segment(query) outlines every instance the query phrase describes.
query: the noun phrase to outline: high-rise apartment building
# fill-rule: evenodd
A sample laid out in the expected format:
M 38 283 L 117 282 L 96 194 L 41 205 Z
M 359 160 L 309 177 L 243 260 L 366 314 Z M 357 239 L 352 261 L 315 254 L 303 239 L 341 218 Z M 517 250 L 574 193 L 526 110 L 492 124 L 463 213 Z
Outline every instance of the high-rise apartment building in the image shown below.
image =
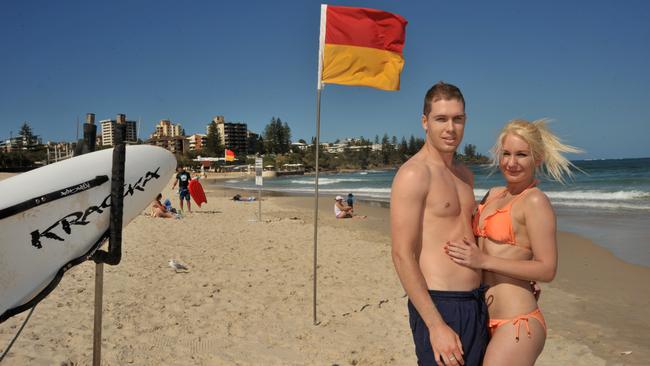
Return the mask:
M 115 133 L 116 120 L 112 119 L 109 119 L 100 121 L 101 131 L 101 141 L 104 146 L 113 146 Z M 125 143 L 137 143 L 137 128 L 136 121 L 130 121 L 125 121 L 126 125 L 126 130 Z
M 224 116 L 215 116 L 213 119 L 217 126 L 222 145 L 226 148 L 234 151 L 236 155 L 247 155 L 247 123 L 241 123 L 225 122 Z M 209 133 L 209 124 L 207 127 Z
M 159 121 L 158 125 L 155 126 L 155 132 L 151 136 L 151 138 L 160 137 L 170 137 L 183 136 L 184 132 L 180 123 L 174 124 L 170 120 L 164 119 Z

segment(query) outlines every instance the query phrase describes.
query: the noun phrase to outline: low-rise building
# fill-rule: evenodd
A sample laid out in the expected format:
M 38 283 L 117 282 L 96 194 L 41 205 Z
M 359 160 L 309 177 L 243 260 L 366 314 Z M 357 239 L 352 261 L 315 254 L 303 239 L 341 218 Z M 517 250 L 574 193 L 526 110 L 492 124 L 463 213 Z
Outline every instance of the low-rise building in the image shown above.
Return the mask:
M 7 152 L 16 151 L 14 150 L 19 150 L 19 141 L 22 140 L 18 137 L 14 137 L 1 141 L 0 142 L 0 151 Z
M 188 147 L 189 151 L 200 151 L 206 146 L 207 142 L 207 135 L 203 134 L 194 134 L 192 135 L 191 135 L 186 138 L 188 142 Z
M 161 137 L 156 137 L 148 139 L 146 142 L 148 144 L 161 147 L 170 151 L 175 154 L 182 154 L 189 151 L 189 144 L 188 140 L 184 137 L 180 136 L 171 137 L 167 136 Z
M 311 145 L 305 144 L 307 143 L 297 142 L 292 142 L 291 144 L 292 148 L 297 148 L 298 150 L 305 151 L 309 149 Z
M 0 141 L 0 151 L 9 152 L 19 150 L 30 150 L 42 144 L 41 138 L 37 135 L 32 135 L 32 139 L 29 139 L 25 136 L 19 135 L 2 141 Z

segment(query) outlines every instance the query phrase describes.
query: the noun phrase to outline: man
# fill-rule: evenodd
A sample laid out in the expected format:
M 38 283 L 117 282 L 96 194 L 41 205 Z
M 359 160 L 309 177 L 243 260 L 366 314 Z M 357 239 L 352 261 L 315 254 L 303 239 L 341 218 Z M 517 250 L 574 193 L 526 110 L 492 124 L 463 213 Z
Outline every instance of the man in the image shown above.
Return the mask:
M 191 175 L 182 167 L 178 167 L 177 172 L 176 179 L 172 187 L 172 191 L 176 187 L 177 182 L 179 186 L 179 190 L 180 208 L 183 212 L 183 200 L 185 199 L 187 202 L 188 213 L 189 211 L 191 214 L 191 208 L 189 187 L 189 183 L 191 179 Z
M 445 244 L 450 241 L 461 241 L 465 238 L 473 238 L 471 218 L 475 203 L 473 191 L 473 175 L 468 168 L 454 161 L 454 154 L 462 139 L 466 120 L 464 98 L 458 87 L 440 81 L 426 93 L 421 121 L 426 134 L 425 145 L 400 168 L 394 180 L 391 195 L 392 256 L 396 271 L 409 298 L 408 306 L 418 365 L 480 365 L 488 342 L 487 311 L 484 299 L 480 271 L 461 266 L 453 262 L 445 253 Z

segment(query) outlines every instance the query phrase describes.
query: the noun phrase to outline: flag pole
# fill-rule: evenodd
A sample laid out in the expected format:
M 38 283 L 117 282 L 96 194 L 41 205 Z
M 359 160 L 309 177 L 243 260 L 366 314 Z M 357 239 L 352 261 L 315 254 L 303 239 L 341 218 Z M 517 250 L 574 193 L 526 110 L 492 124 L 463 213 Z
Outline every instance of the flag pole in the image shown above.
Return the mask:
M 313 325 L 318 325 L 317 316 L 317 249 L 318 227 L 319 186 L 319 161 L 320 139 L 320 117 L 321 91 L 323 87 L 322 78 L 322 70 L 323 50 L 325 38 L 326 17 L 327 11 L 327 5 L 323 4 L 321 6 L 320 33 L 319 40 L 317 92 L 316 121 L 315 161 L 315 193 L 314 216 L 313 260 Z
M 315 192 L 314 215 L 313 264 L 313 324 L 317 326 L 317 309 L 316 305 L 317 293 L 317 258 L 318 218 L 319 196 L 319 158 L 320 136 L 320 109 L 321 91 L 320 87 L 317 91 L 317 108 L 316 131 L 315 156 Z

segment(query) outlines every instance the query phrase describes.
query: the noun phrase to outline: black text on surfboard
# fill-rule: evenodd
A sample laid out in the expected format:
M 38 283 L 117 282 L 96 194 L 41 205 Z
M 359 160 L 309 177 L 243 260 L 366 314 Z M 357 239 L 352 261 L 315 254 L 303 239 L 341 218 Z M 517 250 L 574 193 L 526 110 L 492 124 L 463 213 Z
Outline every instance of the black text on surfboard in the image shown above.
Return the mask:
M 49 227 L 43 231 L 37 230 L 31 232 L 31 245 L 38 249 L 42 248 L 41 238 L 53 239 L 59 241 L 65 241 L 62 233 L 58 234 L 54 232 L 59 226 L 67 236 L 71 234 L 73 225 L 86 225 L 90 223 L 89 218 L 93 213 L 101 214 L 105 209 L 110 207 L 110 194 L 98 205 L 90 206 L 85 210 L 71 213 L 58 220 Z M 160 166 L 154 172 L 147 171 L 145 175 L 139 178 L 135 183 L 126 185 L 125 186 L 124 198 L 134 195 L 136 191 L 145 191 L 145 187 L 148 182 L 153 179 L 160 179 L 159 173 Z

